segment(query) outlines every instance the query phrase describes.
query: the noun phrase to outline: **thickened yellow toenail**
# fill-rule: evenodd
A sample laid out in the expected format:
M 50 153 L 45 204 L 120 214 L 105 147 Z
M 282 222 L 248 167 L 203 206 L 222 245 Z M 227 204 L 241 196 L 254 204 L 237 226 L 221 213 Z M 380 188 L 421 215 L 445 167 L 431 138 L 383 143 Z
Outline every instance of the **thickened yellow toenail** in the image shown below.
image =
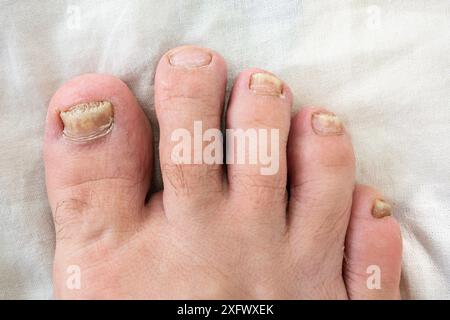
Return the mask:
M 72 107 L 65 111 L 59 112 L 64 125 L 64 130 L 63 132 L 64 136 L 73 141 L 80 142 L 87 142 L 104 136 L 110 132 L 113 126 L 114 115 L 112 103 L 106 101 L 100 101 L 98 102 L 94 102 L 79 104 Z
M 283 84 L 281 80 L 272 75 L 265 73 L 256 73 L 251 76 L 250 83 L 250 89 L 255 93 L 261 95 L 266 95 L 281 96 L 283 89 Z
M 376 218 L 382 218 L 388 216 L 390 216 L 392 212 L 392 208 L 391 207 L 388 203 L 383 200 L 379 199 L 375 199 L 372 211 L 372 215 Z
M 312 128 L 316 134 L 325 136 L 330 135 L 339 135 L 343 134 L 343 125 L 341 121 L 335 114 L 326 112 L 317 112 L 312 114 Z
M 196 68 L 206 66 L 211 63 L 212 57 L 210 53 L 203 49 L 194 47 L 186 47 L 176 50 L 174 52 L 169 54 L 169 60 L 171 65 L 175 66 L 179 66 L 187 68 Z

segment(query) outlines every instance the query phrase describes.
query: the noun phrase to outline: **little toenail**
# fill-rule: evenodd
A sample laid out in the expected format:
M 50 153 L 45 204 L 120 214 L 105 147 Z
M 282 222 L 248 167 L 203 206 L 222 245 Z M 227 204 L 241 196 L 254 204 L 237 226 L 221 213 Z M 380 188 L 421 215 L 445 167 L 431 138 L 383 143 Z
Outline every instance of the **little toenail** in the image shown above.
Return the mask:
M 265 73 L 256 73 L 251 76 L 250 83 L 250 89 L 255 93 L 261 95 L 266 95 L 281 96 L 283 89 L 283 84 L 281 80 L 272 75 Z
M 73 106 L 66 111 L 60 112 L 60 117 L 62 120 L 64 125 L 64 129 L 63 133 L 65 137 L 73 141 L 80 142 L 87 142 L 104 136 L 110 132 L 113 126 L 114 115 L 112 103 L 106 101 L 84 103 Z
M 392 209 L 390 205 L 386 202 L 384 200 L 376 199 L 372 210 L 372 215 L 376 218 L 382 218 L 388 216 L 390 216 L 392 212 Z
M 199 48 L 191 47 L 187 47 L 176 51 L 169 55 L 169 60 L 171 65 L 175 66 L 179 66 L 189 68 L 196 68 L 206 66 L 210 64 L 212 59 L 211 54 L 203 49 Z
M 317 112 L 312 115 L 312 125 L 313 129 L 316 134 L 325 136 L 330 135 L 339 135 L 343 134 L 343 125 L 340 119 L 336 115 L 332 113 L 322 112 Z

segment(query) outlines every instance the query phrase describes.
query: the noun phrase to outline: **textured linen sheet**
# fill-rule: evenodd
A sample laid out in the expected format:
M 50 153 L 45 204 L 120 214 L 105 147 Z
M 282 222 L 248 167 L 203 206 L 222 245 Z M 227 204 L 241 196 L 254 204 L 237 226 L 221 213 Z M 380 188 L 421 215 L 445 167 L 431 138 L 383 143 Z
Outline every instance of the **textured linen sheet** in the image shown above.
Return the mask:
M 402 293 L 405 298 L 450 298 L 450 0 L 394 1 L 320 1 L 316 0 L 244 1 L 117 1 L 63 1 L 1 0 L 0 8 L 0 298 L 48 299 L 52 297 L 52 264 L 54 245 L 53 223 L 46 196 L 42 152 L 46 107 L 53 92 L 69 78 L 87 72 L 109 73 L 121 78 L 130 86 L 157 131 L 153 100 L 153 78 L 157 61 L 166 50 L 186 43 L 210 47 L 221 53 L 228 62 L 230 82 L 244 67 L 259 67 L 272 71 L 288 83 L 294 92 L 296 108 L 308 105 L 326 106 L 343 118 L 353 138 L 358 163 L 357 174 L 358 182 L 371 184 L 380 189 L 393 204 L 396 218 L 401 222 L 404 240 Z M 161 180 L 158 176 L 153 188 L 161 188 Z

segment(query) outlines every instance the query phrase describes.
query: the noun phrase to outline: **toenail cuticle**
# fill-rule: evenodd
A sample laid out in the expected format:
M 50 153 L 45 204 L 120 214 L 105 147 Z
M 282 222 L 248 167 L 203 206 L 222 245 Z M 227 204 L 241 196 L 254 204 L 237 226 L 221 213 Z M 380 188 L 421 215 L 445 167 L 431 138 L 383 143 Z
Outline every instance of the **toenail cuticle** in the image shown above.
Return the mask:
M 315 133 L 319 135 L 325 136 L 332 135 L 340 135 L 344 133 L 343 125 L 341 121 L 335 114 L 327 112 L 317 112 L 312 114 L 312 127 Z
M 380 199 L 376 199 L 374 202 L 373 208 L 372 209 L 372 213 L 373 217 L 378 218 L 382 218 L 387 216 L 391 216 L 392 212 L 392 209 L 390 204 L 389 204 L 385 201 Z
M 255 73 L 251 76 L 249 88 L 256 94 L 261 95 L 281 96 L 283 92 L 283 84 L 281 80 L 274 76 L 270 74 L 266 73 Z
M 86 142 L 97 139 L 106 135 L 112 130 L 114 119 L 114 113 L 112 104 L 107 101 L 101 101 L 95 102 L 84 103 L 73 106 L 66 111 L 60 111 L 60 117 L 64 125 L 63 135 L 68 139 L 77 142 Z
M 212 55 L 204 49 L 192 47 L 186 47 L 188 48 L 183 48 L 175 51 L 175 52 L 169 54 L 169 60 L 170 64 L 174 66 L 178 66 L 188 68 L 197 68 L 209 65 L 212 59 Z

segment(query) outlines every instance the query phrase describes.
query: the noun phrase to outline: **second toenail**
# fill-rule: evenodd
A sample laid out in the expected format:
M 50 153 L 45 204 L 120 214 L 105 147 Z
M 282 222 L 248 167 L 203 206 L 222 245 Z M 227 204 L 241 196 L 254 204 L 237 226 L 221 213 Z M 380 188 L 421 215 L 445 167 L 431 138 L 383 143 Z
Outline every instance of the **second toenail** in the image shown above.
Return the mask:
M 339 135 L 343 134 L 343 125 L 341 121 L 335 114 L 327 112 L 317 112 L 312 114 L 312 128 L 316 134 L 325 136 L 330 135 Z
M 250 89 L 255 93 L 259 95 L 267 95 L 278 96 L 282 95 L 283 88 L 283 84 L 281 80 L 280 80 L 274 76 L 267 73 L 256 73 L 251 76 L 250 83 Z
M 390 216 L 392 213 L 392 209 L 390 205 L 391 204 L 389 204 L 383 200 L 379 199 L 376 199 L 374 203 L 372 211 L 372 215 L 376 218 L 382 218 L 388 216 Z
M 212 59 L 211 54 L 203 49 L 194 47 L 187 47 L 185 48 L 179 49 L 169 55 L 169 60 L 171 65 L 175 66 L 179 66 L 189 68 L 196 68 L 206 66 L 210 64 Z
M 64 125 L 64 130 L 63 132 L 64 136 L 70 140 L 78 142 L 87 142 L 104 136 L 109 133 L 112 129 L 114 121 L 114 113 L 112 104 L 107 101 L 101 101 L 97 102 L 84 103 L 73 106 L 66 111 L 60 112 L 60 117 Z

